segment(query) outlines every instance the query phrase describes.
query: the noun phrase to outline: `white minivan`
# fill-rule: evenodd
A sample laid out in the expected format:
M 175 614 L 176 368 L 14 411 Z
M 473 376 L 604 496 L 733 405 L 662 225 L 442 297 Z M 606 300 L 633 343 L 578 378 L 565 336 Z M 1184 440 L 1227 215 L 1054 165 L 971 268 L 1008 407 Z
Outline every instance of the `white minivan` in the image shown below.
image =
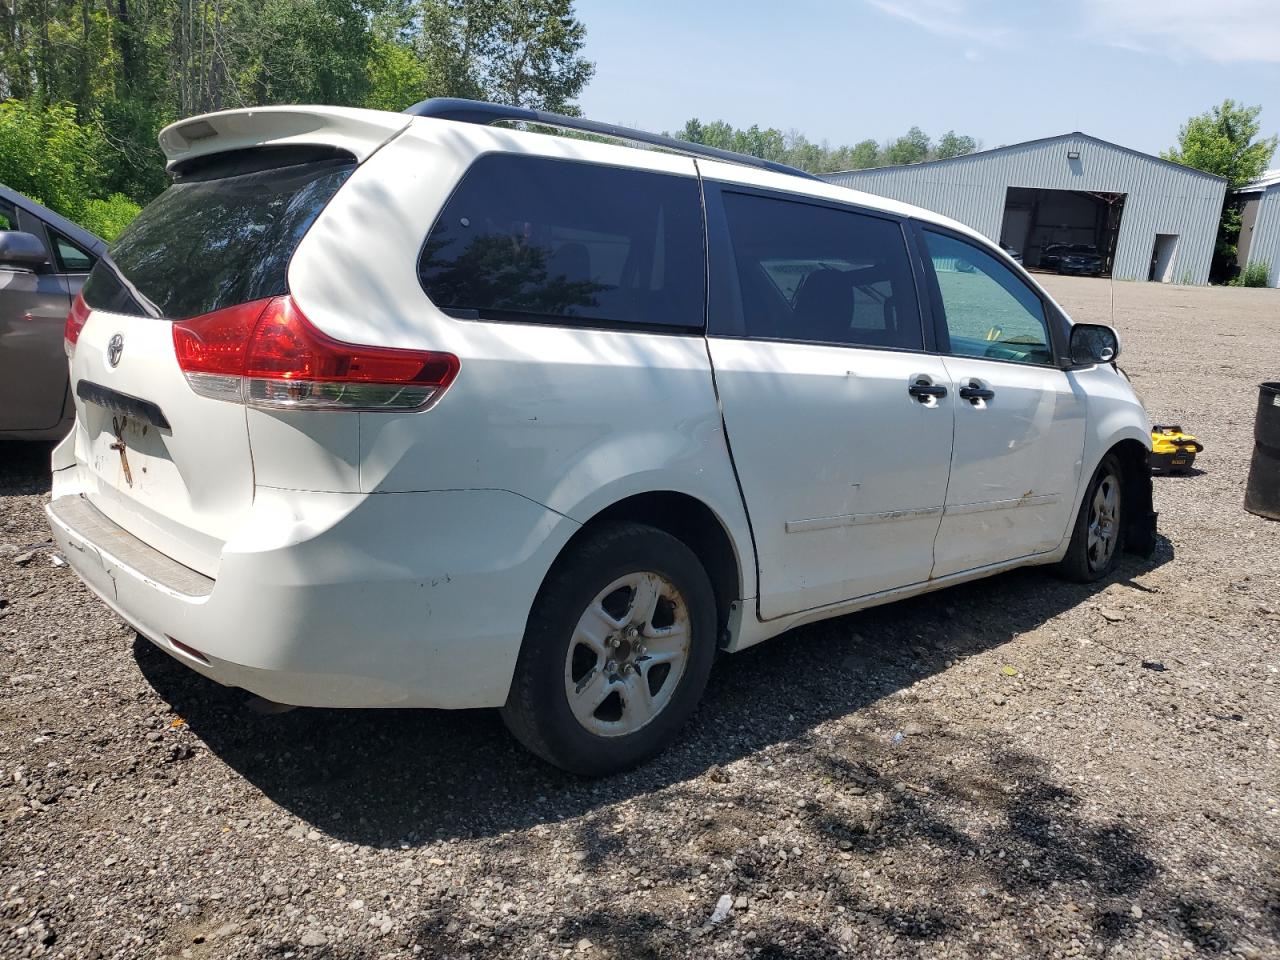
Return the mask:
M 601 124 L 488 104 L 437 100 L 397 113 L 323 107 L 273 107 L 215 113 L 179 122 L 160 133 L 173 184 L 141 213 L 94 269 L 65 327 L 78 423 L 55 453 L 50 519 L 58 545 L 79 576 L 140 634 L 202 675 L 284 704 L 327 707 L 499 707 L 515 737 L 553 764 L 588 775 L 621 770 L 657 752 L 694 712 L 717 650 L 737 651 L 799 625 L 1028 564 L 1053 564 L 1080 581 L 1107 576 L 1122 549 L 1149 553 L 1154 538 L 1147 415 L 1115 362 L 1119 343 L 1110 328 L 1073 323 L 1043 290 L 994 243 L 934 213 L 827 184 L 775 164 Z

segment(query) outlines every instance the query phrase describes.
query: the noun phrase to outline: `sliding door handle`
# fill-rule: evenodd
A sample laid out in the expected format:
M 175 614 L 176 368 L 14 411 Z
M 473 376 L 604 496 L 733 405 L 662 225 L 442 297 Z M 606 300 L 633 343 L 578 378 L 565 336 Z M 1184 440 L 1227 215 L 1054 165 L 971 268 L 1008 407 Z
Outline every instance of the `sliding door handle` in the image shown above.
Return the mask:
M 996 393 L 991 389 L 984 386 L 978 381 L 974 380 L 959 388 L 959 396 L 964 399 L 976 404 L 977 401 L 985 401 L 992 400 Z
M 931 398 L 943 398 L 949 393 L 945 386 L 922 380 L 917 380 L 909 385 L 908 392 L 922 402 L 926 402 Z

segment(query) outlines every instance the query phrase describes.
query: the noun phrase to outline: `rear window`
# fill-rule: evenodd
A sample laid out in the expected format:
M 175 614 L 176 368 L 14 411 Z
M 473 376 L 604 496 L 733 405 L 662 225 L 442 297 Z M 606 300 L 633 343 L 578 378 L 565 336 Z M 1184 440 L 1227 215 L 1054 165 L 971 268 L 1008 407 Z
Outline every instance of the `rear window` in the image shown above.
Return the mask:
M 437 219 L 424 246 L 418 267 L 422 286 L 434 304 L 454 315 L 487 320 L 702 330 L 704 310 L 704 252 L 699 188 L 694 178 L 542 158 L 495 154 L 476 160 Z
M 156 315 L 176 320 L 287 292 L 286 270 L 297 245 L 316 217 L 354 169 L 354 159 L 331 158 L 322 160 L 175 183 L 143 210 L 108 251 L 108 258 L 95 266 L 82 293 L 92 308 L 137 315 Z

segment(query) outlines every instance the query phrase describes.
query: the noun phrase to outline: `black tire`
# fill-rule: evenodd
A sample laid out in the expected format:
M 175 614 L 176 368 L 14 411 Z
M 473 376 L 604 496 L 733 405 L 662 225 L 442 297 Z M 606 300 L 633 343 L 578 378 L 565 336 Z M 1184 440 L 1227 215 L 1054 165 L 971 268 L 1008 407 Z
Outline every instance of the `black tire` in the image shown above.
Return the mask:
M 1060 575 L 1069 580 L 1083 583 L 1094 582 L 1107 576 L 1115 569 L 1123 549 L 1127 504 L 1125 498 L 1125 476 L 1122 461 L 1113 453 L 1108 453 L 1100 463 L 1089 483 L 1073 528 L 1072 536 L 1067 552 L 1057 568 Z M 1117 503 L 1112 522 L 1114 537 L 1109 554 L 1103 560 L 1098 549 L 1090 547 L 1090 527 L 1096 520 L 1096 500 L 1103 484 L 1114 484 Z
M 529 750 L 558 767 L 582 776 L 602 776 L 631 768 L 664 749 L 691 715 L 702 696 L 715 654 L 717 620 L 714 593 L 708 577 L 696 555 L 685 544 L 665 532 L 636 523 L 611 523 L 587 532 L 553 567 L 533 604 L 507 701 L 500 713 L 509 730 Z M 578 622 L 599 595 L 619 579 L 639 573 L 655 573 L 678 592 L 688 619 L 689 639 L 682 672 L 660 711 L 633 732 L 612 736 L 597 735 L 581 723 L 570 707 L 566 675 Z

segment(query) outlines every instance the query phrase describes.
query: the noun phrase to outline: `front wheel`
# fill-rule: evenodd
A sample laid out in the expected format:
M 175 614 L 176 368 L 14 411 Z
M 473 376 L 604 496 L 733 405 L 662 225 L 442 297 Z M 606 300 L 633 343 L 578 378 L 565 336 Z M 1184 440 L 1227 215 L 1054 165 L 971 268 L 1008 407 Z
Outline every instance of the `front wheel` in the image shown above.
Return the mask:
M 699 559 L 685 544 L 661 530 L 633 523 L 618 523 L 590 531 L 553 568 L 533 605 L 503 718 L 510 731 L 531 751 L 569 772 L 597 777 L 631 767 L 663 749 L 692 713 L 704 689 L 715 650 L 716 610 L 713 590 Z
M 1105 456 L 1095 472 L 1085 493 L 1067 552 L 1058 569 L 1066 578 L 1080 582 L 1091 582 L 1101 579 L 1113 571 L 1118 562 L 1123 543 L 1124 519 L 1124 473 L 1120 460 L 1113 452 Z

